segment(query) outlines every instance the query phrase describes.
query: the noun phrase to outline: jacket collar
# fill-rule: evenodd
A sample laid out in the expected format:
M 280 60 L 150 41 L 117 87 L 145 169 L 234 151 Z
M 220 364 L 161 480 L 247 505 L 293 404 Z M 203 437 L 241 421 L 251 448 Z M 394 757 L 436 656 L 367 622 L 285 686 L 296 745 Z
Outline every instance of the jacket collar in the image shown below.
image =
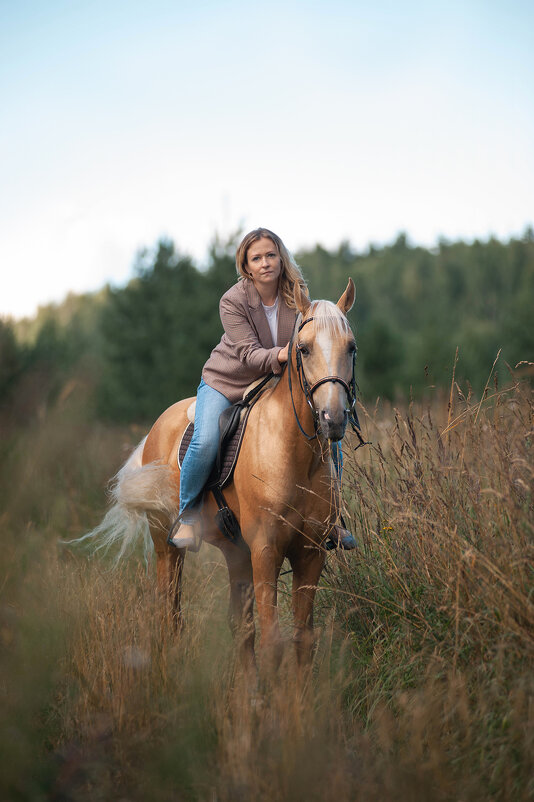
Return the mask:
M 261 308 L 261 298 L 252 280 L 247 278 L 244 278 L 242 283 L 243 283 L 246 295 L 248 306 L 253 309 Z
M 278 329 L 277 332 L 277 345 L 283 346 L 287 344 L 289 341 L 293 332 L 297 315 L 296 310 L 289 308 L 285 302 L 282 295 L 279 293 Z
M 290 339 L 294 326 L 296 318 L 296 311 L 289 308 L 286 304 L 280 291 L 278 295 L 279 302 L 278 311 L 277 343 L 273 343 L 270 330 L 259 293 L 250 279 L 243 279 L 243 283 L 248 305 L 251 311 L 251 315 L 256 326 L 261 344 L 266 348 L 274 347 L 276 345 L 284 346 Z

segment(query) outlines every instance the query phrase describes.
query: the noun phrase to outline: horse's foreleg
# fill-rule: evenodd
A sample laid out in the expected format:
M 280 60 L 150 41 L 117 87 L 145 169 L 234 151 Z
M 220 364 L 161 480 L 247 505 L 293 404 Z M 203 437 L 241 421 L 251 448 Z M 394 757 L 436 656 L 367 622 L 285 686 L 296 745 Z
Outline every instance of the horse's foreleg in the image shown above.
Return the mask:
M 261 642 L 262 652 L 268 656 L 276 665 L 280 660 L 282 647 L 277 606 L 277 582 L 284 556 L 282 551 L 268 543 L 254 543 L 251 553 L 255 593 L 261 632 Z
M 229 573 L 230 585 L 230 598 L 229 621 L 231 629 L 237 644 L 239 656 L 243 666 L 247 669 L 255 667 L 254 647 L 255 637 L 255 629 L 253 609 L 254 605 L 254 590 L 251 559 L 249 553 L 228 542 L 220 546 L 226 560 Z
M 322 549 L 304 546 L 295 553 L 288 555 L 293 570 L 292 605 L 294 621 L 294 630 L 293 639 L 299 664 L 306 665 L 311 661 L 313 645 L 313 607 L 317 586 L 325 561 L 325 553 Z

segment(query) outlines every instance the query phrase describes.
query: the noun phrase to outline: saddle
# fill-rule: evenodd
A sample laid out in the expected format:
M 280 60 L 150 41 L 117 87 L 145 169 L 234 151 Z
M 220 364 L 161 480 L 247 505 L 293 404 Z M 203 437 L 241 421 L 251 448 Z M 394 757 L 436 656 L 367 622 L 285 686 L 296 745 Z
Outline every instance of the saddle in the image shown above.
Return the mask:
M 252 405 L 243 408 L 240 403 L 233 405 L 222 412 L 219 419 L 219 441 L 216 461 L 206 484 L 206 489 L 211 489 L 211 485 L 218 484 L 222 489 L 230 482 L 236 465 L 245 428 Z M 194 422 L 190 422 L 185 430 L 179 445 L 178 456 L 178 464 L 181 470 L 186 454 L 194 433 Z
M 271 373 L 262 380 L 253 384 L 241 401 L 235 403 L 222 412 L 219 418 L 219 441 L 216 461 L 206 484 L 205 489 L 212 493 L 219 508 L 215 518 L 220 532 L 241 547 L 248 548 L 242 538 L 239 524 L 234 514 L 227 504 L 222 490 L 231 481 L 237 461 L 250 411 L 275 374 Z M 178 454 L 178 463 L 181 468 L 194 432 L 194 421 L 191 421 L 185 430 L 179 445 Z

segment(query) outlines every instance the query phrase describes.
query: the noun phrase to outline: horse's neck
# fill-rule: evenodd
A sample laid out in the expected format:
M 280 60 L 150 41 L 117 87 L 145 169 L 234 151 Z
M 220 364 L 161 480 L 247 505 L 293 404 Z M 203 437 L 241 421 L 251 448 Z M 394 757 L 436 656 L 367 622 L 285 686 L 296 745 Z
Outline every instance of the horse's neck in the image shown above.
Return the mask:
M 304 462 L 309 463 L 309 469 L 312 473 L 322 462 L 325 451 L 325 444 L 320 437 L 308 439 L 299 428 L 299 424 L 307 435 L 312 436 L 315 430 L 314 418 L 300 385 L 295 363 L 291 367 L 292 390 L 290 391 L 288 378 L 289 364 L 273 392 L 273 397 L 276 397 L 281 412 L 280 417 L 280 425 L 285 446 L 296 456 L 298 455 L 300 465 Z

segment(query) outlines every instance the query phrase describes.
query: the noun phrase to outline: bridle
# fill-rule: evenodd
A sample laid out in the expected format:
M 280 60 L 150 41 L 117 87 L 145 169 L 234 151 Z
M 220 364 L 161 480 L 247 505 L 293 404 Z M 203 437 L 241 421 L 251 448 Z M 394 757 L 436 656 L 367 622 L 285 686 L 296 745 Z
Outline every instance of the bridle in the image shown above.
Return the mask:
M 302 361 L 302 356 L 298 341 L 295 348 L 296 368 L 301 389 L 312 413 L 314 428 L 313 434 L 307 434 L 300 422 L 294 401 L 292 382 L 292 352 L 295 338 L 306 324 L 316 319 L 312 316 L 295 325 L 289 344 L 288 355 L 288 383 L 293 410 L 298 427 L 306 439 L 310 441 L 317 437 L 319 415 L 313 404 L 313 394 L 320 386 L 326 383 L 338 383 L 344 388 L 349 405 L 348 412 L 348 421 L 359 439 L 359 443 L 356 449 L 367 444 L 363 439 L 356 409 L 356 397 L 355 366 L 356 352 L 354 351 L 352 357 L 352 367 L 351 378 L 348 383 L 342 378 L 336 375 L 325 376 L 310 386 L 306 377 Z

